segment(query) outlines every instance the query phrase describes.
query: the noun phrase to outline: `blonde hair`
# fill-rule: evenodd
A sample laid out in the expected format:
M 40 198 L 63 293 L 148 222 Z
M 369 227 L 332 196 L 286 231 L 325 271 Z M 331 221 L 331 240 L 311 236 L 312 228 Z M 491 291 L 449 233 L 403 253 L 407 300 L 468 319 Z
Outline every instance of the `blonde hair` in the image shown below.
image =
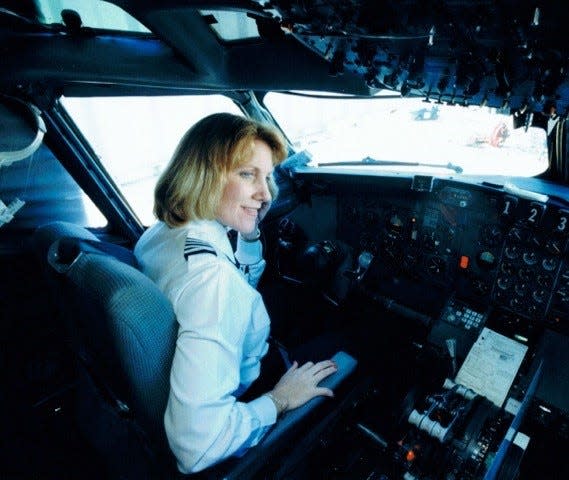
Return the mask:
M 286 156 L 286 148 L 283 136 L 274 127 L 243 117 L 227 113 L 217 113 L 205 117 L 190 128 L 181 139 L 168 165 L 158 180 L 154 193 L 154 215 L 171 227 L 180 226 L 192 220 L 203 219 L 214 219 L 227 179 L 227 174 L 247 161 L 253 153 L 254 140 L 264 141 L 272 151 L 273 165 L 279 164 Z M 277 195 L 277 186 L 272 180 L 268 186 L 273 198 Z

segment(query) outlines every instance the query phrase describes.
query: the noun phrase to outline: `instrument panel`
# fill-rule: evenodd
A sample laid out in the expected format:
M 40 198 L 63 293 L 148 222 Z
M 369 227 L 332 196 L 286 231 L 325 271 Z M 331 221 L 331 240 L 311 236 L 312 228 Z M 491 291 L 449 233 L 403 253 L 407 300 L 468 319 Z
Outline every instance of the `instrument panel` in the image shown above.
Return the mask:
M 357 335 L 360 356 L 370 363 L 374 383 L 351 405 L 349 413 L 325 433 L 306 465 L 308 476 L 330 466 L 328 473 L 349 472 L 363 478 L 441 478 L 448 474 L 463 478 L 479 478 L 493 461 L 515 422 L 523 422 L 523 433 L 532 438 L 532 445 L 525 454 L 532 467 L 543 471 L 551 464 L 542 451 L 550 451 L 567 439 L 567 403 L 563 388 L 567 383 L 564 364 L 569 324 L 569 212 L 560 200 L 542 202 L 488 186 L 450 180 L 437 180 L 419 184 L 401 178 L 364 176 L 355 183 L 350 176 L 321 174 L 308 184 L 312 194 L 295 212 L 295 217 L 278 235 L 284 250 L 297 243 L 301 252 L 315 252 L 302 279 L 321 279 L 308 284 L 313 292 L 316 287 L 339 305 L 345 300 L 348 318 L 364 319 L 364 335 Z M 526 402 L 527 413 L 520 407 L 517 414 L 478 396 L 471 389 L 466 402 L 450 393 L 471 388 L 456 383 L 461 364 L 487 328 L 527 347 L 528 355 L 522 356 L 509 391 L 510 406 Z M 492 350 L 509 362 L 509 352 L 493 345 Z M 478 368 L 483 382 L 485 373 L 499 363 Z M 281 263 L 295 271 L 293 255 Z M 542 420 L 543 416 L 558 419 L 559 428 Z M 293 234 L 291 224 L 301 233 Z M 445 437 L 452 430 L 455 437 Z
M 499 308 L 530 320 L 567 330 L 569 326 L 569 261 L 567 254 L 569 210 L 475 185 L 466 185 L 451 181 L 440 181 L 430 192 L 368 190 L 343 195 L 339 199 L 338 238 L 351 246 L 359 254 L 366 251 L 374 257 L 366 277 L 367 288 L 426 314 L 437 315 L 451 295 L 483 310 Z

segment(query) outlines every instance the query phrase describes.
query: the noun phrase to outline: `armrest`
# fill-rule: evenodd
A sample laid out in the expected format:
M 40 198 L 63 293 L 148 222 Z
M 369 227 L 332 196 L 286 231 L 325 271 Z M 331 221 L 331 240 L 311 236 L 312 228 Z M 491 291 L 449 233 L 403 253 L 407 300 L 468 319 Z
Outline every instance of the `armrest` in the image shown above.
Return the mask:
M 234 459 L 234 463 L 230 471 L 222 477 L 225 480 L 235 480 L 241 478 L 250 478 L 249 476 L 264 464 L 268 457 L 269 452 L 272 453 L 273 448 L 278 448 L 277 442 L 282 441 L 285 436 L 310 413 L 319 405 L 324 402 L 327 397 L 318 396 L 314 398 L 299 408 L 286 412 L 262 441 L 259 445 L 250 449 L 244 456 L 239 459 Z M 354 371 L 358 361 L 345 352 L 339 351 L 332 358 L 338 366 L 338 370 L 333 374 L 321 381 L 319 385 L 333 389 L 336 387 Z
M 286 431 L 295 424 L 303 419 L 309 413 L 327 398 L 320 396 L 312 399 L 302 406 L 298 408 L 285 413 L 263 440 L 261 445 L 265 446 L 269 446 L 273 443 Z M 333 389 L 338 386 L 341 382 L 351 374 L 357 365 L 357 361 L 347 353 L 340 351 L 335 354 L 332 358 L 338 366 L 338 370 L 333 374 L 321 381 L 319 386 Z

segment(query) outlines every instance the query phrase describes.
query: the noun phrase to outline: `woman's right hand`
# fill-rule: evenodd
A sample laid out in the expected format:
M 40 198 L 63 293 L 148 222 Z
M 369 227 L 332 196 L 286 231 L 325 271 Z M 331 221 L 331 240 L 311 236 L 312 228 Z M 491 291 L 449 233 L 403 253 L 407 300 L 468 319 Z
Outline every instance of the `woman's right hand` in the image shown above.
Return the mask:
M 308 362 L 299 367 L 296 360 L 290 368 L 281 378 L 270 393 L 273 398 L 279 414 L 284 412 L 301 406 L 316 396 L 323 396 L 334 397 L 332 389 L 317 386 L 325 378 L 337 371 L 337 365 L 331 360 L 326 360 L 316 363 Z

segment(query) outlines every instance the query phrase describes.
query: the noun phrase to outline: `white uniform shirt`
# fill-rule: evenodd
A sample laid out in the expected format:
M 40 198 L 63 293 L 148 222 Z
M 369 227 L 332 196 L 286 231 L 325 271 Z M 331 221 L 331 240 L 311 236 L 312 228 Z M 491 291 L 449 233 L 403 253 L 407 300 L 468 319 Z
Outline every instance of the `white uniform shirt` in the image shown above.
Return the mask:
M 235 257 L 224 226 L 216 221 L 196 221 L 182 227 L 172 228 L 159 221 L 142 235 L 135 248 L 135 254 L 144 272 L 155 281 L 172 303 L 179 325 L 178 337 L 171 371 L 169 398 L 165 415 L 165 428 L 170 447 L 177 459 L 179 470 L 184 473 L 197 472 L 230 456 L 243 454 L 250 447 L 256 445 L 276 420 L 276 407 L 268 397 L 262 396 L 247 403 L 236 400 L 259 375 L 261 359 L 268 351 L 269 318 L 260 294 L 248 282 L 255 286 L 264 268 L 261 242 L 243 242 L 239 237 Z M 241 269 L 236 267 L 236 256 Z

